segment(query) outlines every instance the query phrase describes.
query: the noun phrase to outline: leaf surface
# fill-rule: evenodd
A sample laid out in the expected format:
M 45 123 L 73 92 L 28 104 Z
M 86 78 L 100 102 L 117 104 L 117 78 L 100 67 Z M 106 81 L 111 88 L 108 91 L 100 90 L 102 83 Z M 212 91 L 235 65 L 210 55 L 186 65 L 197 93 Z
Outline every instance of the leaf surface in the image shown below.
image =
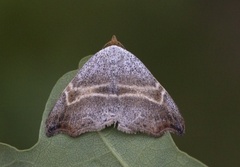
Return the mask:
M 39 135 L 39 140 L 32 148 L 25 150 L 19 150 L 9 145 L 0 142 L 0 166 L 7 167 L 29 167 L 33 166 L 37 167 L 48 166 L 67 167 L 65 166 L 74 167 L 120 167 L 133 167 L 138 166 L 157 167 L 155 166 L 164 167 L 171 166 L 186 167 L 190 166 L 201 167 L 206 166 L 178 149 L 172 139 L 171 135 L 167 132 L 163 137 L 157 138 L 151 137 L 144 134 L 127 134 L 119 131 L 115 128 L 113 126 L 99 132 L 94 132 L 86 133 L 76 138 L 72 138 L 66 135 L 61 134 L 48 138 L 45 134 L 45 121 L 49 113 L 63 90 L 75 75 L 77 71 L 77 70 L 69 72 L 59 79 L 59 80 L 54 87 L 47 102 L 43 115 Z M 80 69 L 90 56 L 89 56 L 82 59 L 79 64 Z

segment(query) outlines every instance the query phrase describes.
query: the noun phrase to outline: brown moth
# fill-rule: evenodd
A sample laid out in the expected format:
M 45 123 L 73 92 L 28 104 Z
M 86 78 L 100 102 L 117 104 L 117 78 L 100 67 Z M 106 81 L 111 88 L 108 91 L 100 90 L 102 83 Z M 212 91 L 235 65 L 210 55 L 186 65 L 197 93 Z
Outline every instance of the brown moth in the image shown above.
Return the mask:
M 142 132 L 157 137 L 161 137 L 167 130 L 176 134 L 183 134 L 185 130 L 184 120 L 172 98 L 140 60 L 135 56 L 124 48 L 122 44 L 113 36 L 111 41 L 106 44 L 103 49 L 98 52 L 88 60 L 64 90 L 61 94 L 55 105 L 51 111 L 46 121 L 46 135 L 49 137 L 60 133 L 64 133 L 74 137 L 78 136 L 86 132 L 99 131 L 106 127 L 114 124 L 118 130 L 128 133 L 133 133 Z

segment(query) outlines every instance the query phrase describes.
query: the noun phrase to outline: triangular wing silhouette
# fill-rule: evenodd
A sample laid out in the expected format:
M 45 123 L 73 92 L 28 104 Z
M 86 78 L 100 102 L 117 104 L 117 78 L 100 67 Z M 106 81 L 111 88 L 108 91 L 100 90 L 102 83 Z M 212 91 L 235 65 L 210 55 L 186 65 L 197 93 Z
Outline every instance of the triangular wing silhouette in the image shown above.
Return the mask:
M 184 121 L 178 109 L 173 100 L 167 92 L 138 58 L 123 48 L 115 45 L 110 45 L 98 52 L 88 60 L 73 79 L 64 90 L 49 115 L 46 121 L 46 135 L 49 137 L 59 133 L 65 133 L 73 137 L 79 136 L 80 134 L 91 131 L 98 131 L 113 124 L 120 130 L 127 133 L 133 133 L 142 132 L 157 137 L 162 136 L 164 132 L 169 131 L 178 134 L 184 133 L 185 128 Z

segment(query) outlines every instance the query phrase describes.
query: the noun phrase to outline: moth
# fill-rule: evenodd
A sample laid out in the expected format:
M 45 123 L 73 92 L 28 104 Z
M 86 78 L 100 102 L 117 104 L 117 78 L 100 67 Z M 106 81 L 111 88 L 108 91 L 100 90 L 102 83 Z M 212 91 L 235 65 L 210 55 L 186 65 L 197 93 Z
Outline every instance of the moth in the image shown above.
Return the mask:
M 110 42 L 105 45 L 103 49 L 98 52 L 87 61 L 63 91 L 56 103 L 50 112 L 46 121 L 46 135 L 50 137 L 59 133 L 63 133 L 73 137 L 76 137 L 86 132 L 99 131 L 107 127 L 112 125 L 122 132 L 133 133 L 141 132 L 158 138 L 168 131 L 180 135 L 184 133 L 185 129 L 184 120 L 172 98 L 164 88 L 155 78 L 142 62 L 134 55 L 125 49 L 123 45 L 117 40 L 116 36 L 113 36 Z

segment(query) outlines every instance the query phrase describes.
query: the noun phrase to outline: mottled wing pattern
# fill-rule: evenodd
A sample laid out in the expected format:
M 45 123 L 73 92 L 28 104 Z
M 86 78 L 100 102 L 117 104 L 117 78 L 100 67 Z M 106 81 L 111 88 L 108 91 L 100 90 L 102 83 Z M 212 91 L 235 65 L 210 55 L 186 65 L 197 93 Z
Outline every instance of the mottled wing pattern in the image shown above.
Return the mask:
M 52 136 L 59 133 L 65 133 L 71 136 L 76 137 L 83 133 L 90 131 L 98 131 L 113 124 L 120 130 L 127 133 L 133 133 L 142 132 L 157 137 L 162 136 L 164 132 L 169 131 L 178 134 L 184 133 L 184 121 L 178 110 L 173 100 L 167 92 L 138 58 L 126 50 L 113 44 L 101 50 L 97 53 L 79 70 L 77 74 L 64 90 L 49 115 L 46 122 L 46 136 Z

